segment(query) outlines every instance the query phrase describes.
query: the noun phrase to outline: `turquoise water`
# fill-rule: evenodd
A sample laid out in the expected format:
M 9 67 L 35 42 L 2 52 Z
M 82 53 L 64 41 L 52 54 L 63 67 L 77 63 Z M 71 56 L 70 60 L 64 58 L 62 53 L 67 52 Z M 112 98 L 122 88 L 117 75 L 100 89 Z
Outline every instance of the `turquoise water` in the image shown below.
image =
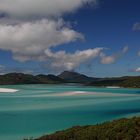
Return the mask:
M 100 123 L 109 120 L 125 117 L 140 115 L 140 89 L 124 89 L 122 88 L 118 89 L 98 88 L 90 87 L 86 87 L 79 85 L 17 85 L 13 86 L 0 86 L 0 87 L 4 88 L 9 88 L 18 89 L 19 91 L 15 93 L 0 93 L 0 140 L 23 140 L 23 138 L 31 137 L 32 136 L 37 137 L 45 134 L 50 133 L 67 128 L 77 125 L 84 125 Z

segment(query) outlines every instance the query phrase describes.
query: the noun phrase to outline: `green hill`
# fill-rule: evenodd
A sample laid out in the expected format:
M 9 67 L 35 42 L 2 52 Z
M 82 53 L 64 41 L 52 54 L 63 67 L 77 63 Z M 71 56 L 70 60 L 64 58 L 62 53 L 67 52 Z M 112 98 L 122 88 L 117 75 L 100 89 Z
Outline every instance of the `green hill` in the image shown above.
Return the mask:
M 66 83 L 64 82 L 66 81 L 61 78 L 57 76 L 49 74 L 50 75 L 37 75 L 36 77 L 38 80 L 39 81 L 42 83 L 47 84 L 47 83 L 52 84 L 56 83 L 54 84 L 61 83 Z
M 140 88 L 140 76 L 127 76 L 123 77 L 109 78 L 103 78 L 96 81 L 94 81 L 89 83 L 88 86 L 117 86 L 121 87 L 136 88 Z
M 0 75 L 0 85 L 8 85 L 23 84 L 52 84 L 63 83 L 66 82 L 62 79 L 54 75 L 38 75 L 36 76 L 28 74 L 18 73 L 8 73 L 10 74 Z
M 3 75 L 0 75 L 0 85 L 6 85 L 23 84 L 51 84 L 68 83 L 80 83 L 84 85 L 91 86 L 103 86 L 101 87 L 108 86 L 115 86 L 133 88 L 140 88 L 140 76 L 130 76 L 111 78 L 102 78 L 88 77 L 88 76 L 75 72 L 65 71 L 63 72 L 57 76 L 49 74 L 50 75 L 42 75 L 44 74 L 36 75 L 35 77 L 35 75 L 19 73 L 11 73 Z
M 127 119 L 123 119 L 115 120 L 111 122 L 104 122 L 106 123 L 90 126 L 77 126 L 63 131 L 57 132 L 51 135 L 47 135 L 33 140 L 140 140 L 140 117 L 133 117 L 135 118 Z
M 92 81 L 94 81 L 100 78 L 89 77 L 85 75 L 75 72 L 71 71 L 65 71 L 63 72 L 59 75 L 57 76 L 64 80 L 70 83 L 88 83 Z

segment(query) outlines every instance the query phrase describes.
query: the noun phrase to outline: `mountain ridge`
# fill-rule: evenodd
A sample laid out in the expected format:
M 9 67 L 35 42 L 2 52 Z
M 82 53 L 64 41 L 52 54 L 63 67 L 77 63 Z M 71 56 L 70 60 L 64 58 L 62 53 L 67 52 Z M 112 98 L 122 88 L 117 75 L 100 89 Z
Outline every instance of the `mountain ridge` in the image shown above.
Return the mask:
M 9 74 L 1 75 L 0 76 L 0 85 L 8 85 L 23 84 L 55 84 L 60 83 L 64 83 L 66 82 L 62 79 L 54 75 L 40 75 L 42 74 L 38 75 L 34 75 L 36 76 L 30 74 L 18 73 L 7 73 Z
M 54 75 L 50 74 L 47 75 L 43 74 L 35 75 L 20 73 L 10 73 L 2 75 L 0 75 L 0 85 L 8 85 L 25 84 L 53 84 L 70 83 L 80 83 L 87 86 L 103 87 L 112 86 L 124 87 L 133 88 L 140 88 L 140 76 L 129 76 L 117 77 L 103 78 L 89 77 L 83 74 L 77 73 L 79 72 L 68 71 L 64 71 L 58 75 Z
M 100 78 L 89 77 L 83 74 L 77 73 L 79 72 L 69 71 L 65 71 L 63 72 L 57 76 L 65 80 L 70 83 L 85 83 L 97 80 L 98 79 Z

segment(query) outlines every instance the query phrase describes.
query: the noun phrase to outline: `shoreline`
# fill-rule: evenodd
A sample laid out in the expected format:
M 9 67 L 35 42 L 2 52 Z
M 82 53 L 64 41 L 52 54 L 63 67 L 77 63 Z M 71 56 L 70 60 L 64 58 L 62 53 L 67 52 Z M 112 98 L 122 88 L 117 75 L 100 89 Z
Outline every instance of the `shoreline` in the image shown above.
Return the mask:
M 125 140 L 126 139 L 131 137 L 131 140 L 133 139 L 137 139 L 138 140 L 140 137 L 140 132 L 139 130 L 140 126 L 138 125 L 140 121 L 140 116 L 133 116 L 135 117 L 127 118 L 122 118 L 116 119 L 109 121 L 104 122 L 99 124 L 91 125 L 87 125 L 83 126 L 79 125 L 80 126 L 75 126 L 62 130 L 57 131 L 51 134 L 47 134 L 40 137 L 36 138 L 31 137 L 32 140 L 59 140 L 57 139 L 66 140 L 71 140 L 71 136 L 73 139 L 74 140 L 82 140 L 80 139 L 89 140 L 91 139 L 96 140 L 103 140 L 108 138 L 112 139 L 116 139 L 118 138 L 122 139 L 122 136 Z M 26 138 L 23 140 L 30 140 L 30 138 Z M 130 132 L 132 133 L 129 133 Z

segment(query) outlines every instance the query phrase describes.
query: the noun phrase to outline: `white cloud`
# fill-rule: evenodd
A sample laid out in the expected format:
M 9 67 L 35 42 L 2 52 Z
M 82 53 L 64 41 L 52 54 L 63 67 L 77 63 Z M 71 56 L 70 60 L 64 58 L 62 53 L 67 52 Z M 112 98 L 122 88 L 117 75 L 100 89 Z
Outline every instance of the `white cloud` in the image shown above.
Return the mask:
M 76 51 L 72 54 L 61 51 L 53 53 L 51 48 L 61 45 L 73 42 L 79 39 L 84 39 L 84 36 L 80 33 L 72 29 L 69 24 L 62 20 L 63 15 L 74 12 L 83 6 L 87 4 L 91 4 L 95 6 L 97 5 L 99 0 L 42 0 L 0 0 L 0 13 L 4 13 L 8 17 L 3 17 L 0 21 L 0 50 L 11 51 L 15 60 L 22 62 L 29 61 L 29 60 L 42 61 L 46 63 L 50 63 L 50 67 L 63 70 L 64 69 L 71 70 L 79 66 L 80 64 L 95 58 L 99 55 L 103 48 L 98 48 L 81 51 Z
M 84 39 L 84 36 L 70 27 L 62 18 L 65 14 L 74 12 L 79 8 L 83 6 L 87 3 L 97 5 L 99 0 L 40 0 L 0 0 L 0 12 L 4 13 L 9 16 L 0 20 L 0 49 L 7 51 L 11 51 L 15 60 L 22 62 L 32 60 L 38 61 L 42 61 L 49 65 L 50 68 L 57 70 L 72 70 L 78 67 L 82 64 L 87 62 L 92 62 L 95 58 L 100 57 L 102 64 L 110 64 L 115 62 L 124 54 L 128 51 L 128 46 L 124 47 L 122 51 L 114 55 L 108 56 L 103 52 L 104 48 L 99 48 L 89 49 L 81 51 L 76 51 L 73 53 L 67 53 L 64 51 L 53 52 L 52 49 L 54 47 L 76 41 L 80 39 Z M 139 23 L 134 25 L 134 30 L 139 30 Z
M 100 55 L 101 59 L 101 63 L 104 64 L 110 64 L 115 63 L 121 56 L 122 58 L 122 54 L 123 56 L 128 50 L 128 46 L 125 46 L 122 50 L 122 51 L 112 55 L 108 56 L 106 54 L 102 53 Z
M 49 51 L 49 49 L 45 51 L 46 57 L 50 67 L 53 69 L 58 70 L 58 71 L 61 70 L 61 71 L 64 70 L 72 70 L 78 67 L 82 64 L 94 59 L 97 58 L 104 49 L 105 48 L 93 48 L 95 49 L 90 49 L 81 51 L 77 51 L 74 53 L 72 54 L 64 52 L 66 51 L 61 51 L 53 53 L 50 49 Z
M 44 19 L 46 20 L 41 20 L 33 22 L 26 22 L 14 25 L 8 25 L 0 24 L 0 36 L 1 34 L 0 41 L 0 49 L 8 51 L 8 50 L 12 52 L 13 54 L 14 59 L 21 61 L 25 61 L 34 59 L 39 60 L 40 60 L 44 59 L 45 55 L 45 50 L 51 48 L 51 47 L 55 47 L 59 45 L 68 43 L 76 41 L 78 39 L 84 39 L 83 35 L 75 31 L 69 27 L 67 25 L 62 19 L 57 21 L 55 20 L 50 20 Z
M 97 4 L 97 0 L 0 0 L 0 11 L 3 12 L 4 12 L 9 15 L 13 18 L 28 18 L 45 17 L 60 16 L 66 13 L 73 12 L 77 9 L 81 7 L 85 4 L 87 3 L 91 3 L 91 2 L 95 5 Z
M 135 70 L 136 72 L 140 72 L 140 67 Z
M 78 50 L 73 53 L 67 53 L 64 51 L 52 52 L 52 48 L 57 46 L 60 45 L 68 43 L 73 42 L 79 39 L 84 39 L 84 36 L 82 34 L 75 31 L 69 27 L 69 25 L 61 19 L 59 20 L 53 20 L 43 19 L 45 20 L 40 20 L 32 22 L 25 22 L 13 25 L 9 24 L 11 25 L 0 24 L 0 49 L 7 51 L 11 51 L 15 60 L 22 62 L 30 60 L 41 61 L 47 63 L 52 69 L 61 70 L 70 70 L 74 69 L 78 67 L 82 64 L 90 61 L 90 62 L 94 59 L 100 56 L 101 58 L 101 63 L 104 64 L 108 64 L 113 63 L 125 53 L 129 50 L 127 46 L 122 49 L 122 51 L 116 54 L 109 56 L 105 55 L 103 52 L 104 48 L 99 48 L 89 49 L 81 51 L 78 51 Z
M 111 64 L 115 62 L 116 60 L 116 56 L 115 55 L 109 56 L 105 55 L 107 54 L 101 53 L 100 58 L 101 56 L 101 63 L 104 64 Z
M 139 31 L 140 29 L 140 22 L 136 22 L 133 26 L 133 31 Z

